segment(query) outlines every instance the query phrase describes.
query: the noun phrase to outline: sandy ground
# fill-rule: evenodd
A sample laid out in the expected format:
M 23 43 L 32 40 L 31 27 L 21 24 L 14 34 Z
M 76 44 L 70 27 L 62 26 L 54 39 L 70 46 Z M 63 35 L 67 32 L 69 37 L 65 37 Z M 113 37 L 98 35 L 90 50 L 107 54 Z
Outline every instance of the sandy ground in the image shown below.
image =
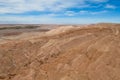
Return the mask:
M 45 32 L 34 32 L 24 33 L 18 36 L 7 36 L 1 37 L 0 44 L 0 80 L 120 80 L 120 29 L 120 25 L 118 24 L 96 24 L 92 25 L 88 25 L 83 27 L 75 27 L 71 26 L 65 27 L 63 26 L 59 28 L 53 29 L 49 31 Z

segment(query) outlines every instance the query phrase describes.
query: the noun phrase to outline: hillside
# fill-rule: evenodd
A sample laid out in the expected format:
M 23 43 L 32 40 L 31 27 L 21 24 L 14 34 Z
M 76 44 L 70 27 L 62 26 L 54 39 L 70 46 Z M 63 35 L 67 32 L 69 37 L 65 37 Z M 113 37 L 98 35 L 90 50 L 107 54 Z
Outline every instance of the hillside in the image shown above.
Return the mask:
M 0 39 L 0 80 L 120 80 L 120 24 L 106 24 L 100 23 L 102 24 L 97 24 L 87 25 L 83 27 L 64 26 L 56 29 L 52 29 L 51 31 L 41 33 L 37 32 L 32 32 L 28 34 L 26 33 L 23 34 L 18 36 L 9 36 L 1 38 Z

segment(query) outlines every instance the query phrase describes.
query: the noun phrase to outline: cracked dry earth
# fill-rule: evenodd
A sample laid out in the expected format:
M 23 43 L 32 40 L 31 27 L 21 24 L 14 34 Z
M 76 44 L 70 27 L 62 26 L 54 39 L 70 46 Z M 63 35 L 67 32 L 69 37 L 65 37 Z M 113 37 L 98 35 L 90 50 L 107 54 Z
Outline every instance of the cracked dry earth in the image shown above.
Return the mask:
M 120 35 L 119 30 L 120 32 L 120 26 L 116 25 L 108 26 L 110 25 L 92 25 L 92 27 L 63 27 L 46 32 L 41 35 L 37 35 L 40 33 L 36 33 L 37 37 L 36 35 L 26 37 L 21 39 L 13 37 L 8 40 L 4 41 L 5 40 L 1 40 L 0 47 L 0 80 L 120 80 Z

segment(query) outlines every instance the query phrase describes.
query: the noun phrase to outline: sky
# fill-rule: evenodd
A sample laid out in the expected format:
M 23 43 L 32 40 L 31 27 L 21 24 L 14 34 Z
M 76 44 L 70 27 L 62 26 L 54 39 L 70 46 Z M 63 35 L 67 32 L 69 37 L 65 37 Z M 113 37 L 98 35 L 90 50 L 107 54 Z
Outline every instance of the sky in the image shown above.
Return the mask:
M 0 24 L 85 24 L 96 23 L 100 23 L 104 22 L 105 23 L 120 23 L 120 0 L 0 0 Z

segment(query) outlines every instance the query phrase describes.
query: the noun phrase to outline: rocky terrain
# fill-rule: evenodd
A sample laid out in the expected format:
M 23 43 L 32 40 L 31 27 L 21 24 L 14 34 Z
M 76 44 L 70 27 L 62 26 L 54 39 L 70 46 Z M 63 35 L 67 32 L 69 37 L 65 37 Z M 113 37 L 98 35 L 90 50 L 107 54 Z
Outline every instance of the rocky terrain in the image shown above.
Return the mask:
M 10 36 L 19 35 L 23 33 L 25 33 L 28 32 L 26 33 L 31 32 L 45 32 L 55 28 L 58 27 L 62 26 L 63 25 L 51 24 L 0 24 L 0 37 L 5 36 Z M 65 24 L 64 26 L 66 26 Z
M 91 25 L 87 25 L 83 27 L 63 26 L 59 28 L 53 29 L 47 32 L 41 32 L 43 33 L 38 32 L 24 33 L 18 36 L 13 36 L 1 37 L 0 40 L 0 80 L 120 80 L 120 24 L 95 24 Z

